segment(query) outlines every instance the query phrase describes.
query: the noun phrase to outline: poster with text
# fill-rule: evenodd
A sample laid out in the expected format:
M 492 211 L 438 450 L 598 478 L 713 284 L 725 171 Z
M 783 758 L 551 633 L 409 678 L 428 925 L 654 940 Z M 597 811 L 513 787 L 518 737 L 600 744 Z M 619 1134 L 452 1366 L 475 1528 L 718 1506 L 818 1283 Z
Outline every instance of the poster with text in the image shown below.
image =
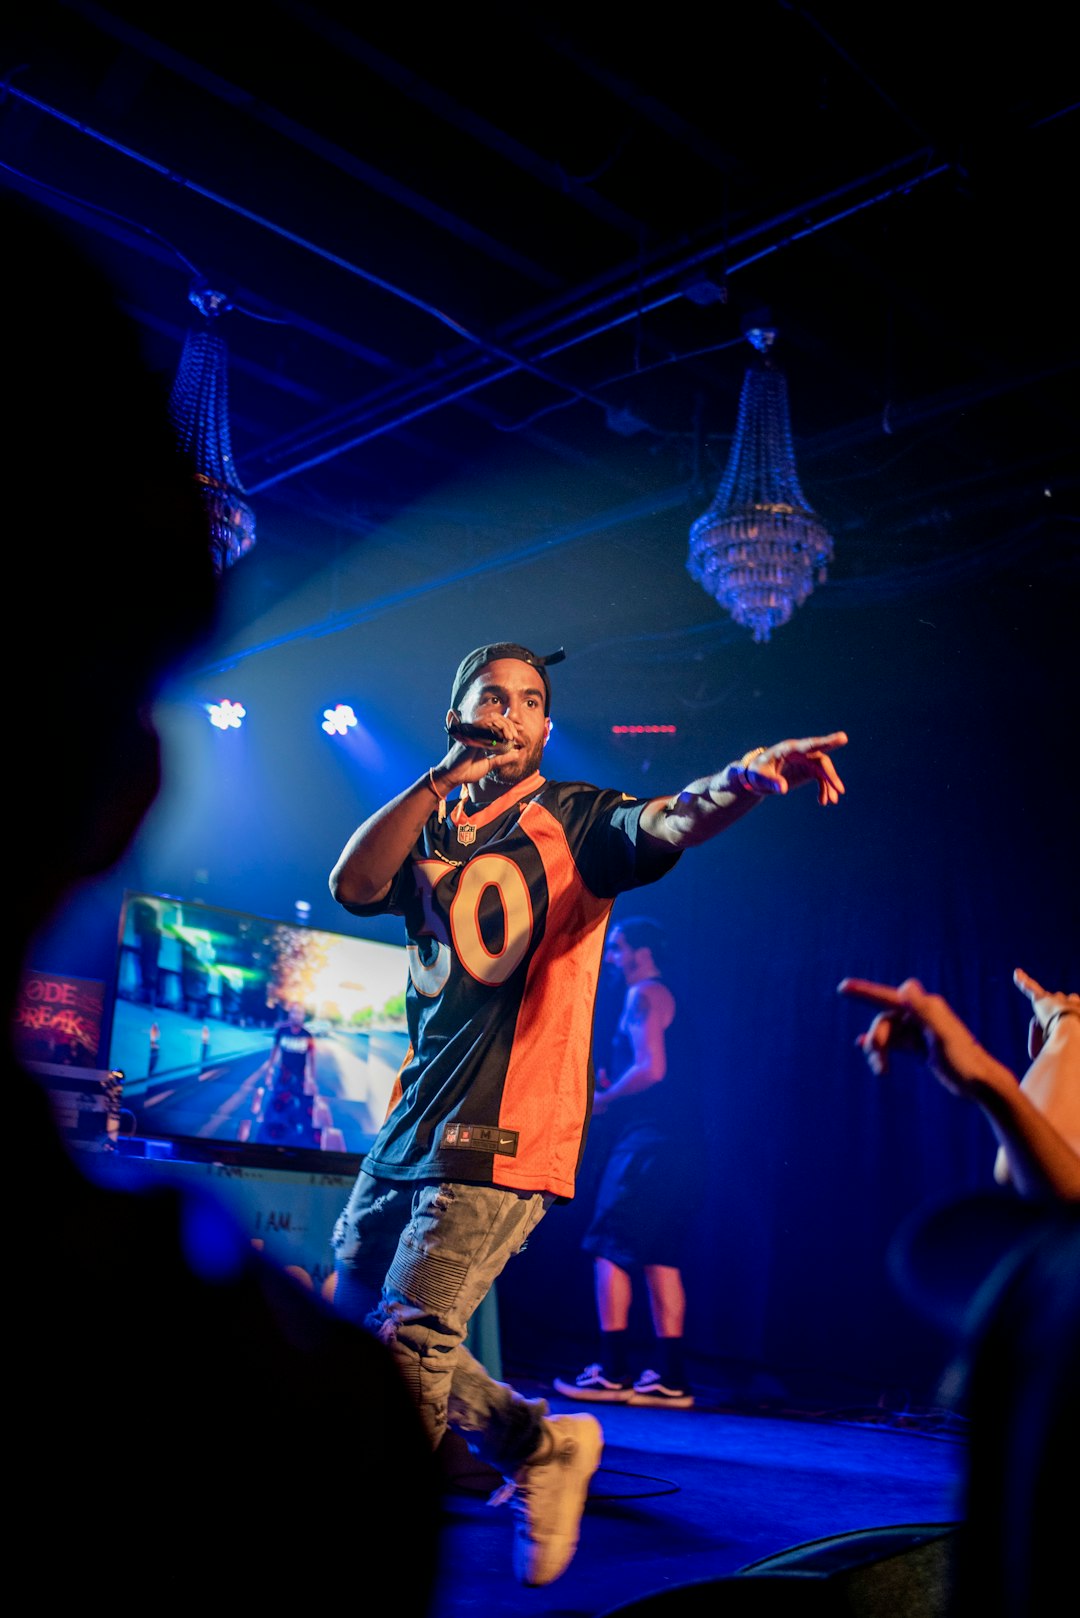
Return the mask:
M 13 1040 L 16 1054 L 23 1060 L 96 1068 L 100 1065 L 104 995 L 104 982 L 29 970 L 23 973 L 14 1016 Z

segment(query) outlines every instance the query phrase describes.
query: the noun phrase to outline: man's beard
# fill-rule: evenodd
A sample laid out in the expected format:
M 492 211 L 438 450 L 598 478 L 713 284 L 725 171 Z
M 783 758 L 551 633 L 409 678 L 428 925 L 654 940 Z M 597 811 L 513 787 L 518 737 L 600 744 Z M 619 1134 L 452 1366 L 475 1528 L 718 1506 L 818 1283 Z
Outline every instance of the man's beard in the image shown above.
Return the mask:
M 516 753 L 514 759 L 507 765 L 500 765 L 489 772 L 490 777 L 503 786 L 514 785 L 527 778 L 538 770 L 542 760 L 545 738 L 540 737 L 530 749 L 524 749 Z

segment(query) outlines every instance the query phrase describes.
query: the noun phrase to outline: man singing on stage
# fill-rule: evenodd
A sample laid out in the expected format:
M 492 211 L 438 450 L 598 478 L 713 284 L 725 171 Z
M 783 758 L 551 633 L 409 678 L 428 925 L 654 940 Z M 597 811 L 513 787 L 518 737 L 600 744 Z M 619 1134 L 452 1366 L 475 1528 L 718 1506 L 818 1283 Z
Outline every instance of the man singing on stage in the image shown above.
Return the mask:
M 843 731 L 760 747 L 672 795 L 647 799 L 586 783 L 548 781 L 539 769 L 551 728 L 549 667 L 565 654 L 542 657 L 516 642 L 481 645 L 462 659 L 452 684 L 445 755 L 422 776 L 366 819 L 347 842 L 329 878 L 332 895 L 354 915 L 396 914 L 404 918 L 409 958 L 407 1009 L 411 1045 L 382 1128 L 366 1156 L 334 1234 L 337 1306 L 390 1344 L 436 1448 L 450 1426 L 504 1479 L 516 1515 L 514 1570 L 524 1585 L 546 1585 L 564 1573 L 576 1550 L 584 1504 L 604 1446 L 600 1424 L 591 1413 L 549 1417 L 546 1400 L 529 1400 L 491 1376 L 463 1344 L 470 1317 L 553 1202 L 572 1199 L 592 1104 L 592 1021 L 607 924 L 615 897 L 663 877 L 684 851 L 721 833 L 766 798 L 814 782 L 821 805 L 837 804 L 844 789 L 830 755 L 848 741 Z

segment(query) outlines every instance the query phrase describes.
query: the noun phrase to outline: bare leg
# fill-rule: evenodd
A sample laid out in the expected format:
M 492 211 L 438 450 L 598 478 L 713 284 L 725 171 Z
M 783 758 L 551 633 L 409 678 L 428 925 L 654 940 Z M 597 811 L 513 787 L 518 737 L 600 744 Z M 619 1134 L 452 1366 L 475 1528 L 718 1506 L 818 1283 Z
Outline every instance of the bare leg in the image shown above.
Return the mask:
M 657 1345 L 658 1360 L 656 1372 L 645 1372 L 635 1385 L 635 1402 L 639 1404 L 665 1404 L 674 1408 L 688 1408 L 694 1403 L 693 1394 L 688 1390 L 683 1354 L 683 1333 L 686 1305 L 685 1293 L 680 1270 L 673 1266 L 651 1265 L 645 1267 L 651 1314 Z
M 632 1291 L 632 1282 L 628 1273 L 607 1259 L 599 1258 L 594 1260 L 596 1305 L 601 1331 L 623 1331 L 628 1328 Z
M 680 1270 L 674 1267 L 657 1265 L 647 1265 L 645 1271 L 653 1328 L 658 1339 L 683 1337 L 685 1323 L 686 1297 Z

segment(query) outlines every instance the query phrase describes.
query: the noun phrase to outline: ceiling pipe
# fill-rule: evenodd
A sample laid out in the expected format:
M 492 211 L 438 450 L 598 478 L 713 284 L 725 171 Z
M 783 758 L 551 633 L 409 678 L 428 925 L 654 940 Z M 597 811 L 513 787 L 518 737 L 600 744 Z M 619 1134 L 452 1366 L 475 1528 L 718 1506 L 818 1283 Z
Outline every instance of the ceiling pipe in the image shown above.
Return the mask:
M 726 230 L 720 240 L 684 253 L 644 276 L 638 263 L 622 267 L 623 283 L 589 305 L 563 313 L 527 339 L 534 342 L 631 297 L 633 307 L 542 350 L 537 359 L 507 351 L 497 342 L 483 337 L 422 298 L 153 159 L 11 83 L 6 93 L 160 175 L 168 182 L 224 208 L 428 315 L 483 352 L 466 358 L 468 367 L 502 360 L 500 368 L 448 389 L 445 355 L 439 365 L 438 380 L 444 388 L 435 398 L 396 412 L 391 418 L 259 481 L 248 481 L 247 494 L 256 494 L 450 404 L 457 403 L 497 381 L 526 369 L 555 387 L 605 409 L 608 403 L 539 368 L 541 362 L 687 295 L 683 283 L 643 303 L 641 291 L 660 286 L 717 257 L 765 235 L 880 180 L 882 175 L 910 171 L 893 183 L 724 266 L 725 274 L 733 273 L 839 221 L 948 172 L 949 164 L 929 165 L 930 154 L 922 150 L 730 237 Z M 396 394 L 392 385 L 356 403 L 361 418 L 376 412 L 383 392 Z M 404 402 L 431 387 L 433 379 L 417 379 L 408 385 Z
M 253 494 L 311 469 L 446 406 L 460 402 L 492 384 L 515 374 L 521 368 L 535 370 L 535 365 L 525 362 L 521 365 L 512 363 L 446 391 L 445 367 L 435 376 L 412 382 L 396 415 L 346 439 L 249 485 Z M 852 215 L 948 171 L 948 165 L 939 165 L 838 211 L 828 217 L 793 232 L 726 266 L 730 275 Z M 687 295 L 681 286 L 620 314 L 540 351 L 538 359 L 543 361 Z M 376 415 L 383 400 L 376 395 L 370 395 L 358 402 L 351 420 L 353 424 Z M 606 403 L 565 381 L 544 377 L 559 388 L 606 408 Z M 417 398 L 437 383 L 444 389 L 434 399 L 408 406 L 408 397 Z M 771 228 L 777 221 L 771 221 L 758 232 L 747 232 L 747 238 Z M 794 214 L 805 216 L 806 208 L 781 216 L 785 221 Z M 581 316 L 576 314 L 555 325 L 564 325 Z M 608 303 L 613 303 L 626 293 L 614 293 Z M 715 257 L 715 249 L 695 257 Z

